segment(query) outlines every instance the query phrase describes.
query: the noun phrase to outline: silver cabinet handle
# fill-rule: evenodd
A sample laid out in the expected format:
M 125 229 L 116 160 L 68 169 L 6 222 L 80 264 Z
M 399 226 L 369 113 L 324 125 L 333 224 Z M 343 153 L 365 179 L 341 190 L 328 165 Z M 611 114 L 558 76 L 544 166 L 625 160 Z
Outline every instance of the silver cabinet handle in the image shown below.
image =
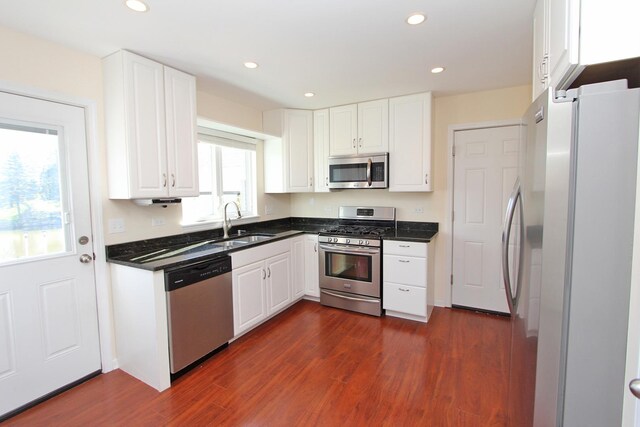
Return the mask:
M 404 248 L 410 248 L 410 245 L 401 245 L 400 243 L 399 247 Z
M 428 174 L 425 174 L 425 184 L 428 184 Z
M 175 188 L 176 184 L 176 180 L 175 175 L 174 173 L 171 174 L 172 182 L 172 187 Z
M 269 277 L 271 277 L 271 273 L 270 268 L 269 266 L 267 269 L 267 277 L 271 278 Z
M 167 188 L 167 174 L 165 173 L 162 174 L 163 180 L 163 187 Z
M 266 272 L 263 268 L 262 272 L 263 274 L 263 280 L 266 279 Z
M 636 398 L 640 399 L 640 379 L 637 378 L 632 380 L 629 384 L 629 388 L 632 393 Z
M 410 290 L 405 288 L 398 288 L 400 291 L 405 292 L 410 292 Z
M 362 148 L 362 138 L 359 138 L 358 143 L 360 148 Z
M 356 138 L 353 138 L 352 145 L 353 148 L 356 148 Z
M 309 187 L 313 187 L 313 177 L 310 177 L 309 180 Z
M 317 243 L 314 243 L 314 250 L 317 254 L 318 250 L 317 247 Z
M 325 186 L 329 187 L 328 186 L 329 183 L 328 182 L 328 177 L 325 177 Z
M 402 260 L 397 260 L 401 263 L 410 263 L 410 261 L 408 260 L 404 260 L 400 259 Z
M 93 259 L 93 257 L 91 255 L 87 254 L 82 254 L 79 258 L 80 262 L 85 264 L 90 263 Z

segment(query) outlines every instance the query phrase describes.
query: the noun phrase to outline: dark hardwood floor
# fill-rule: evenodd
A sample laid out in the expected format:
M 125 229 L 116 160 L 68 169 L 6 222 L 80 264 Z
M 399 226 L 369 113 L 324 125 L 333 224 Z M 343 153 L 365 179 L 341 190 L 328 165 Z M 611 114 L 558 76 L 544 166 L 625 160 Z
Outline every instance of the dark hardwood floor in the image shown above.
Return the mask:
M 226 349 L 175 381 L 170 389 L 160 393 L 119 370 L 101 375 L 6 421 L 3 426 L 197 425 L 248 426 L 380 426 L 506 426 L 506 402 L 508 382 L 510 326 L 507 318 L 454 309 L 436 308 L 428 324 L 387 317 L 377 318 L 325 307 L 309 301 L 301 301 L 290 309 L 234 342 Z

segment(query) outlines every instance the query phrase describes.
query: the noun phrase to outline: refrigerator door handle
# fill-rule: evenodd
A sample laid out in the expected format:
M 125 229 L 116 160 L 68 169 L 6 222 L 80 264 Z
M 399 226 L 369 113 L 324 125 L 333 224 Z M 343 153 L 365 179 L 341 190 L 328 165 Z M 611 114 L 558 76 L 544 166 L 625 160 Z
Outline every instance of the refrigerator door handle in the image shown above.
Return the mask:
M 521 190 L 519 177 L 514 184 L 514 188 L 509 198 L 507 205 L 504 228 L 502 234 L 502 264 L 503 278 L 506 295 L 510 314 L 513 315 L 514 311 L 515 299 L 513 295 L 510 277 L 509 262 L 509 243 L 511 236 L 511 228 L 515 212 L 518 199 L 521 198 Z M 522 208 L 521 210 L 521 218 L 522 216 Z M 522 218 L 520 220 L 522 223 Z

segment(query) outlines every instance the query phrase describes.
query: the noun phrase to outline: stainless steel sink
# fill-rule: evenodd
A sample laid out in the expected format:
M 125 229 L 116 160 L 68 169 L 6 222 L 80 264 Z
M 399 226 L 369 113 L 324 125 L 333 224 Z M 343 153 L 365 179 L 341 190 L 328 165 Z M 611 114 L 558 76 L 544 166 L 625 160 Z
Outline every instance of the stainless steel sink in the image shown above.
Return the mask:
M 228 249 L 259 242 L 270 239 L 275 235 L 271 234 L 257 234 L 252 234 L 242 235 L 227 240 L 221 241 L 212 241 L 209 243 L 213 246 L 220 247 Z

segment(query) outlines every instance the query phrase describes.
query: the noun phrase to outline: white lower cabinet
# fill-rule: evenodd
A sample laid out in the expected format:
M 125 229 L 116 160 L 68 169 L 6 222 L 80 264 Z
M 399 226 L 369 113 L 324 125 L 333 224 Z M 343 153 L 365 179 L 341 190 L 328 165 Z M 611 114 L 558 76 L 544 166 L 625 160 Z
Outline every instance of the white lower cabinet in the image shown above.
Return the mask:
M 403 241 L 393 241 L 385 240 L 383 244 L 383 307 L 386 311 L 386 315 L 424 322 L 428 321 L 434 306 L 433 257 L 433 248 L 428 243 Z
M 291 253 L 285 253 L 280 255 L 270 258 L 265 261 L 266 279 L 266 285 L 268 300 L 268 314 L 275 313 L 288 305 L 292 300 L 291 262 Z
M 292 268 L 293 274 L 292 278 L 293 298 L 295 299 L 302 298 L 305 293 L 305 277 L 306 267 L 305 236 L 303 235 L 291 239 Z
M 281 310 L 292 302 L 292 283 L 291 248 L 290 240 L 283 240 L 237 252 L 231 253 L 233 268 L 232 276 L 233 290 L 234 318 L 234 335 L 237 336 L 256 326 L 273 314 Z
M 427 312 L 426 295 L 426 288 L 407 285 L 401 285 L 394 283 L 386 282 L 383 284 L 384 300 L 384 307 L 385 309 L 417 316 L 421 316 L 426 317 Z
M 317 298 L 320 298 L 319 277 L 318 235 L 312 234 L 314 235 L 309 234 L 304 236 L 304 295 Z
M 267 300 L 265 279 L 264 261 L 259 261 L 233 270 L 232 276 L 233 290 L 234 314 L 234 334 L 236 335 L 258 324 L 267 317 Z

